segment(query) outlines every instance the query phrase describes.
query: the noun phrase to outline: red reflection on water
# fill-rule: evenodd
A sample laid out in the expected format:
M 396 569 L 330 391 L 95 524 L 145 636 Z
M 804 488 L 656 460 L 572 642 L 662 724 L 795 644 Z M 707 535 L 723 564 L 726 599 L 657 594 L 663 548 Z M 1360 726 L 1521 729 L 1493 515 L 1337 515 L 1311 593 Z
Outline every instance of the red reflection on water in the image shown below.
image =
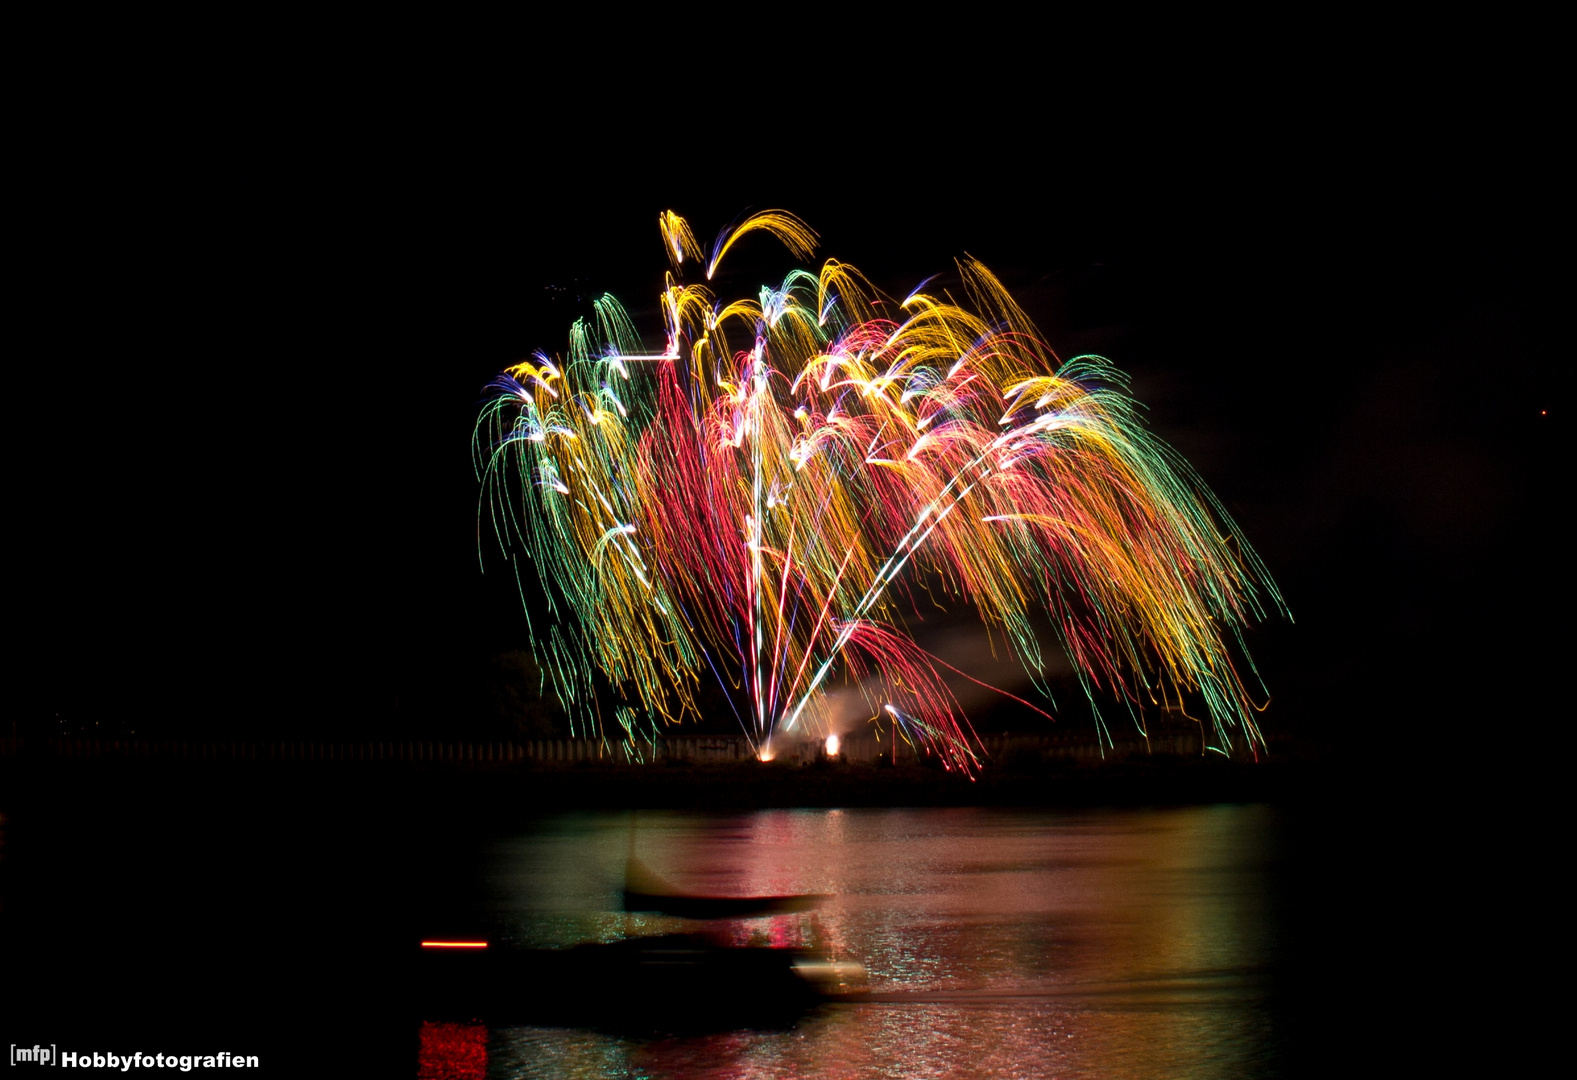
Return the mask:
M 419 1080 L 485 1080 L 488 1063 L 488 1027 L 479 1023 L 445 1023 L 423 1022 L 420 1031 Z
M 778 948 L 788 948 L 800 946 L 800 919 L 783 916 L 771 918 L 769 930 L 771 945 Z

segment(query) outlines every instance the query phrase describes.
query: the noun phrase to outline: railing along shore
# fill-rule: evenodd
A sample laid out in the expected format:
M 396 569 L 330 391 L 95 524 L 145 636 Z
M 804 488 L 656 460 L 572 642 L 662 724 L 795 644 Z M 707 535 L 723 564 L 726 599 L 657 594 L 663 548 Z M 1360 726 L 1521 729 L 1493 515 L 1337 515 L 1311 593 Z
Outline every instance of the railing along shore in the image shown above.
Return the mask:
M 0 757 L 38 757 L 61 760 L 90 760 L 439 763 L 461 765 L 560 764 L 652 764 L 666 761 L 702 764 L 748 761 L 758 756 L 755 745 L 742 735 L 675 734 L 632 743 L 583 738 L 565 738 L 498 741 L 418 740 L 164 740 L 0 737 Z M 1173 729 L 1146 739 L 1135 734 L 1105 745 L 1092 734 L 1002 734 L 981 736 L 974 749 L 986 760 L 1005 764 L 1024 759 L 1091 763 L 1134 756 L 1199 757 L 1203 751 L 1198 731 Z M 858 732 L 843 736 L 838 756 L 850 762 L 914 762 L 924 754 L 908 743 Z M 806 740 L 772 745 L 771 756 L 779 760 L 815 761 L 827 757 L 823 742 Z

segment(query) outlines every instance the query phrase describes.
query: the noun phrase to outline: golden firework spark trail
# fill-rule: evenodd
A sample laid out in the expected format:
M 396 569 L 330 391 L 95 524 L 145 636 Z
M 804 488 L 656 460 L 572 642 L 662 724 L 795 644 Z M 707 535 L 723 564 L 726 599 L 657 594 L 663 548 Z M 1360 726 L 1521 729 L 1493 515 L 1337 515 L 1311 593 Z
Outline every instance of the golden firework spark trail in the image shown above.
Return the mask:
M 1189 465 L 1142 427 L 1122 374 L 1098 355 L 1059 362 L 996 278 L 976 260 L 958 262 L 965 298 L 919 291 L 895 303 L 843 262 L 792 271 L 779 287 L 725 302 L 706 285 L 683 282 L 683 267 L 704 257 L 685 220 L 668 211 L 658 222 L 672 267 L 661 298 L 666 348 L 649 354 L 624 310 L 608 295 L 572 327 L 566 356 L 537 355 L 500 373 L 473 440 L 486 515 L 507 552 L 530 559 L 546 584 L 552 628 L 534 641 L 561 697 L 601 734 L 591 696 L 595 669 L 658 726 L 694 712 L 699 678 L 739 679 L 752 705 L 746 729 L 764 756 L 775 733 L 821 728 L 829 680 L 860 680 L 875 712 L 955 769 L 975 769 L 969 729 L 934 660 L 907 634 L 898 601 L 905 580 L 972 606 L 988 629 L 1002 631 L 1032 676 L 1045 670 L 1032 618 L 1048 615 L 1091 700 L 1110 694 L 1136 710 L 1200 699 L 1210 747 L 1261 746 L 1254 705 L 1236 665 L 1243 628 L 1283 602 L 1262 565 Z M 768 210 L 722 233 L 704 270 L 708 281 L 738 238 L 756 230 L 776 236 L 798 258 L 809 258 L 817 235 L 791 214 Z M 633 710 L 617 710 L 625 738 L 634 738 Z

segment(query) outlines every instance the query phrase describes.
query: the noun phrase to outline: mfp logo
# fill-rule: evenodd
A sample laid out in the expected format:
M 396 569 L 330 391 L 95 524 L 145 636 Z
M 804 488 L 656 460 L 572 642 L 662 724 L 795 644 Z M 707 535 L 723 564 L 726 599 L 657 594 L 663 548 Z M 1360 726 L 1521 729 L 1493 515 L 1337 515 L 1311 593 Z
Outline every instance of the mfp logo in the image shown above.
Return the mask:
M 43 1046 L 21 1047 L 11 1044 L 10 1051 L 10 1064 L 14 1066 L 20 1062 L 30 1062 L 42 1064 L 58 1064 L 57 1050 L 55 1045 Z

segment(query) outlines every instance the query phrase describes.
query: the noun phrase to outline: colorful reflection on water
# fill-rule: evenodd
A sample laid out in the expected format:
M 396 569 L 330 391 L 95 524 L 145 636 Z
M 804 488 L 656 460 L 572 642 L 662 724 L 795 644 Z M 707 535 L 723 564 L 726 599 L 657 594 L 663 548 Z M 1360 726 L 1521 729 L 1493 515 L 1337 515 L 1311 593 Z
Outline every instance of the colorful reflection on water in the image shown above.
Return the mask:
M 487 1075 L 498 1077 L 1148 1077 L 1243 1076 L 1264 1072 L 1273 1056 L 1274 1017 L 1268 1003 L 1275 945 L 1270 909 L 1274 810 L 1256 805 L 1090 812 L 966 809 L 768 811 L 736 815 L 647 811 L 563 815 L 526 835 L 486 847 L 476 913 L 499 939 L 537 948 L 695 928 L 681 920 L 618 912 L 625 860 L 631 851 L 682 891 L 723 896 L 825 893 L 833 897 L 814 913 L 729 921 L 719 929 L 733 941 L 814 946 L 867 966 L 867 995 L 822 1006 L 788 1030 L 640 1038 L 578 1029 L 498 1028 L 487 1036 Z

